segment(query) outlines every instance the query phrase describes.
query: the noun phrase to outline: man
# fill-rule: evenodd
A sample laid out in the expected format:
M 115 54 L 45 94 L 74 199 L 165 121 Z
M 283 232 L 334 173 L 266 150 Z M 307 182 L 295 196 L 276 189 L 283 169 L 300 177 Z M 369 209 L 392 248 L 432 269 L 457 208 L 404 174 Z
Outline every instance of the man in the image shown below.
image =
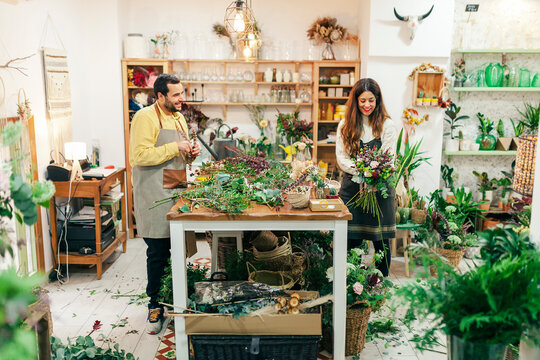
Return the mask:
M 160 281 L 170 256 L 170 232 L 166 214 L 172 207 L 166 204 L 150 210 L 155 201 L 169 197 L 174 190 L 170 185 L 168 179 L 185 177 L 186 159 L 192 159 L 200 155 L 200 149 L 197 143 L 193 147 L 189 139 L 188 127 L 184 118 L 179 112 L 183 99 L 183 88 L 176 76 L 169 74 L 161 74 L 154 83 L 154 92 L 157 98 L 156 103 L 140 110 L 133 116 L 130 135 L 130 162 L 132 169 L 134 207 L 138 236 L 143 237 L 147 247 L 147 282 L 146 293 L 150 297 L 147 330 L 150 335 L 161 332 L 164 308 L 158 304 L 158 295 L 160 288 Z

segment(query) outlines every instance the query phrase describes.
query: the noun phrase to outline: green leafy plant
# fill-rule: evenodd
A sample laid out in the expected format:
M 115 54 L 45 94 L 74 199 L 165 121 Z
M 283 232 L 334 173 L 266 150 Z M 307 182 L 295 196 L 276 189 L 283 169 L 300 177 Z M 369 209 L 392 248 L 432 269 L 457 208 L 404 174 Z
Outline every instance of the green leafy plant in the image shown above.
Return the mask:
M 498 123 L 497 124 L 496 130 L 500 138 L 504 138 L 505 136 L 504 125 L 502 119 L 499 119 Z
M 490 134 L 494 128 L 494 122 L 484 115 L 479 112 L 476 115 L 478 119 L 480 124 L 479 124 L 478 128 L 481 134 L 486 135 Z
M 452 189 L 454 188 L 454 177 L 453 179 L 454 168 L 452 168 L 448 165 L 447 164 L 443 164 L 442 166 L 441 164 L 441 175 L 446 187 Z
M 82 360 L 91 359 L 114 360 L 135 359 L 134 355 L 123 350 L 120 350 L 119 344 L 114 344 L 111 348 L 110 343 L 108 348 L 97 347 L 93 339 L 89 336 L 79 336 L 72 343 L 72 340 L 68 338 L 67 343 L 63 344 L 59 338 L 53 337 L 51 339 L 51 347 L 52 359 L 55 360 L 81 359 Z
M 198 265 L 193 264 L 188 262 L 186 267 L 187 281 L 188 298 L 194 297 L 195 289 L 195 283 L 201 281 L 207 280 L 209 271 L 206 267 Z M 159 300 L 165 303 L 172 304 L 173 302 L 172 268 L 169 259 L 168 266 L 164 269 L 164 274 L 161 280 L 161 285 L 159 293 Z
M 232 281 L 244 281 L 248 280 L 249 275 L 247 267 L 247 262 L 251 263 L 257 270 L 261 270 L 261 265 L 255 262 L 253 254 L 250 252 L 245 252 L 233 251 L 225 256 L 225 268 L 228 275 L 228 279 Z
M 522 117 L 521 121 L 526 129 L 526 133 L 534 135 L 538 133 L 540 117 L 540 101 L 537 105 L 526 103 L 524 105 L 525 109 L 522 111 L 516 108 L 519 113 Z
M 505 199 L 508 192 L 511 189 L 512 181 L 511 179 L 507 177 L 505 177 L 498 179 L 494 179 L 494 181 L 501 189 L 501 198 Z
M 519 259 L 504 258 L 494 264 L 486 263 L 462 274 L 454 271 L 450 265 L 439 264 L 439 276 L 406 285 L 396 292 L 408 307 L 406 321 L 411 322 L 416 320 L 425 321 L 430 325 L 421 336 L 417 336 L 412 339 L 418 348 L 430 348 L 437 344 L 436 331 L 439 330 L 448 335 L 454 335 L 466 341 L 494 344 L 505 344 L 514 343 L 522 338 L 523 331 L 535 323 L 540 315 L 540 254 L 536 251 L 527 251 Z M 424 257 L 425 270 L 431 261 Z
M 496 189 L 497 181 L 494 179 L 489 179 L 487 172 L 484 172 L 480 173 L 474 170 L 473 169 L 473 174 L 477 177 L 478 185 L 478 190 L 482 193 L 482 197 L 483 201 L 485 199 L 486 191 L 491 191 Z
M 495 227 L 478 233 L 481 249 L 480 251 L 481 259 L 488 264 L 495 264 L 504 259 L 519 259 L 525 252 L 536 249 L 534 245 L 530 240 L 529 232 L 517 232 L 515 226 L 507 226 L 505 227 Z
M 521 136 L 524 131 L 525 125 L 522 121 L 518 121 L 516 125 L 516 122 L 515 124 L 513 119 L 510 119 L 514 132 L 514 136 L 517 137 Z
M 444 120 L 449 124 L 450 132 L 444 133 L 445 137 L 449 135 L 451 139 L 454 139 L 454 131 L 462 126 L 457 123 L 470 117 L 468 115 L 464 115 L 458 116 L 459 112 L 461 111 L 461 107 L 457 106 L 455 103 L 451 103 L 445 111 L 446 116 Z
M 419 151 L 423 139 L 411 146 L 408 136 L 403 142 L 403 128 L 398 137 L 396 151 L 395 169 L 396 167 L 395 183 L 397 184 L 402 176 L 405 188 L 408 192 L 409 188 L 409 179 L 413 171 L 419 167 L 424 162 L 428 164 L 431 158 L 422 156 L 426 152 Z M 403 143 L 403 153 L 402 150 L 402 141 Z

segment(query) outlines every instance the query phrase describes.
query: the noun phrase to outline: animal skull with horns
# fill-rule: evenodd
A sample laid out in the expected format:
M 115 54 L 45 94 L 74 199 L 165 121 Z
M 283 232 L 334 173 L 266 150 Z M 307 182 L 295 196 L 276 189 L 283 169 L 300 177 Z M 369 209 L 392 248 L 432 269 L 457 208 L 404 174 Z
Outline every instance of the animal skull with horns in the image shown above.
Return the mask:
M 426 13 L 424 15 L 418 16 L 402 16 L 398 14 L 395 8 L 394 9 L 394 13 L 396 17 L 398 20 L 407 22 L 407 26 L 411 31 L 410 39 L 413 40 L 415 36 L 416 29 L 417 29 L 421 21 L 428 17 L 431 13 L 434 7 L 434 5 L 432 5 L 431 9 Z

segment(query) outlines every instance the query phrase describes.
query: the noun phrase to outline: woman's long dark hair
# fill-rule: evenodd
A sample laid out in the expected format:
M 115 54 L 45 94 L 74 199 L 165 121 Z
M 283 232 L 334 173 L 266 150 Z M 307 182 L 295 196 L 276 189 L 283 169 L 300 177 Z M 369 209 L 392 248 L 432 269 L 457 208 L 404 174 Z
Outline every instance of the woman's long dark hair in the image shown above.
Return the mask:
M 378 139 L 381 135 L 383 126 L 385 120 L 390 117 L 387 112 L 384 104 L 380 88 L 376 81 L 370 78 L 364 78 L 355 83 L 351 91 L 348 99 L 344 125 L 341 130 L 341 134 L 344 144 L 346 152 L 351 155 L 355 155 L 360 150 L 360 140 L 362 135 L 363 125 L 362 114 L 359 107 L 358 98 L 364 91 L 370 91 L 375 96 L 376 102 L 375 109 L 369 117 L 369 124 L 372 128 L 373 136 Z

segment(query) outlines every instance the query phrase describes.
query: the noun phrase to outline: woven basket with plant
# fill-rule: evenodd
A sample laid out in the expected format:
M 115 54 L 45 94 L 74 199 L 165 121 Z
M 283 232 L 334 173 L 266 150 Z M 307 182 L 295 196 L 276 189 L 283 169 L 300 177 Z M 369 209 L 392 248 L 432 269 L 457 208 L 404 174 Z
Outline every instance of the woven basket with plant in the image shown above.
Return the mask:
M 367 328 L 369 322 L 369 318 L 374 306 L 378 305 L 385 299 L 389 289 L 393 286 L 392 282 L 387 279 L 380 276 L 380 272 L 376 268 L 375 263 L 381 260 L 383 255 L 381 251 L 373 256 L 373 260 L 368 264 L 362 264 L 361 260 L 361 256 L 367 253 L 367 249 L 356 248 L 349 251 L 347 259 L 347 276 L 346 280 L 347 288 L 346 343 L 346 347 L 345 356 L 357 355 L 364 348 Z M 327 277 L 329 281 L 333 281 L 333 269 L 331 266 L 327 272 Z
M 311 193 L 311 188 L 307 186 L 300 186 L 286 192 L 288 202 L 290 203 L 293 208 L 304 208 L 308 207 Z
M 293 277 L 283 272 L 278 271 L 262 270 L 258 270 L 250 263 L 248 262 L 246 263 L 249 275 L 247 280 L 253 282 L 258 282 L 262 283 L 285 290 L 292 288 L 296 282 Z
M 540 117 L 540 102 L 536 105 L 524 103 L 525 111 L 517 110 L 522 118 L 517 126 L 522 125 L 525 133 L 519 137 L 518 153 L 516 159 L 515 173 L 513 181 L 513 189 L 518 192 L 524 195 L 532 195 L 534 181 L 536 150 Z

